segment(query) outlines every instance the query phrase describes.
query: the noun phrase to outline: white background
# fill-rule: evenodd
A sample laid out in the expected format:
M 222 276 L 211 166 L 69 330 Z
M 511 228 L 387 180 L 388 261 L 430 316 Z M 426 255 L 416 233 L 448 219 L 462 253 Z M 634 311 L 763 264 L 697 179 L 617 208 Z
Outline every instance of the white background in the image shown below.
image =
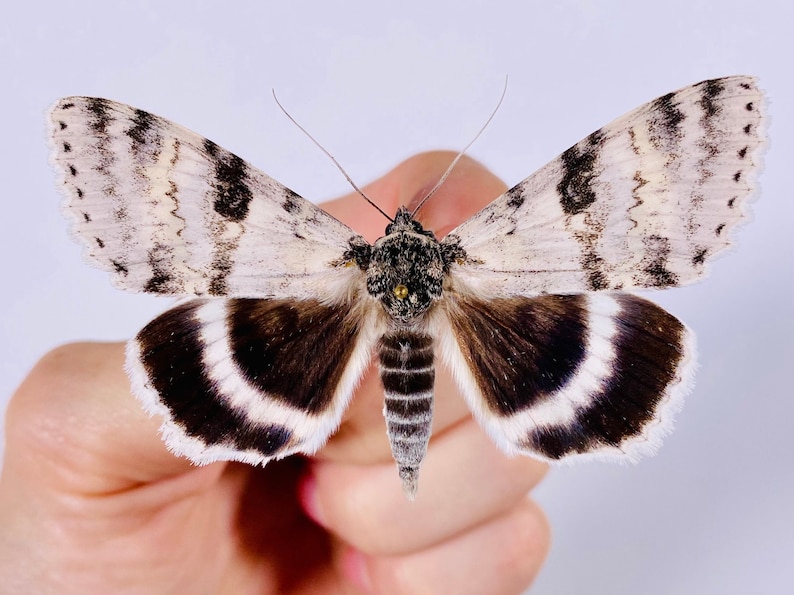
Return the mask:
M 553 551 L 535 587 L 539 593 L 644 594 L 771 594 L 794 592 L 794 393 L 789 380 L 794 359 L 794 267 L 792 263 L 794 98 L 791 29 L 794 19 L 788 3 L 768 1 L 695 2 L 507 2 L 460 0 L 456 2 L 291 2 L 188 2 L 15 2 L 5 7 L 0 29 L 2 107 L 0 253 L 0 403 L 4 402 L 41 353 L 60 343 L 81 339 L 124 340 L 167 304 L 163 300 L 113 291 L 105 275 L 83 264 L 79 247 L 68 239 L 47 157 L 43 112 L 57 97 L 73 94 L 98 95 L 130 103 L 180 122 L 235 151 L 305 197 L 318 201 L 349 191 L 344 179 L 277 109 L 270 96 L 271 87 L 307 128 L 328 147 L 361 185 L 417 151 L 465 146 L 492 108 L 508 73 L 509 93 L 493 124 L 470 152 L 512 185 L 579 139 L 624 112 L 663 93 L 711 77 L 730 74 L 757 74 L 770 99 L 772 141 L 753 222 L 739 232 L 739 247 L 714 265 L 709 280 L 653 296 L 698 332 L 702 363 L 697 386 L 660 454 L 632 468 L 589 463 L 554 471 L 537 492 L 556 531 Z

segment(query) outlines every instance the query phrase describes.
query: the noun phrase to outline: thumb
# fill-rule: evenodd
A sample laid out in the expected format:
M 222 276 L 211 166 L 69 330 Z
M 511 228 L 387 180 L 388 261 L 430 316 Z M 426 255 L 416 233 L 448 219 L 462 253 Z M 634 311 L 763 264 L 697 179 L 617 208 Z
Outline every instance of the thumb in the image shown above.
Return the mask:
M 114 493 L 190 471 L 191 463 L 168 452 L 157 431 L 160 420 L 149 417 L 130 393 L 129 382 L 123 370 L 124 345 L 120 343 L 81 343 L 62 346 L 47 354 L 35 367 L 10 400 L 7 416 L 6 447 L 3 481 L 16 483 L 18 494 L 32 490 L 91 495 Z M 210 474 L 218 475 L 223 468 L 219 464 Z

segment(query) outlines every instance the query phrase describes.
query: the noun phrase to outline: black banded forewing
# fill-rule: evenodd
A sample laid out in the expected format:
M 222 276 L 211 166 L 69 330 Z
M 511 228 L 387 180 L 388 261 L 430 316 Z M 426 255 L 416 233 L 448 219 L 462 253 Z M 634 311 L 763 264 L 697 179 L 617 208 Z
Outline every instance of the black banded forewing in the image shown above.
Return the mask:
M 91 263 L 110 273 L 114 284 L 127 291 L 176 296 L 269 297 L 335 298 L 331 294 L 339 288 L 327 263 L 339 260 L 357 233 L 232 153 L 205 138 L 167 120 L 130 106 L 100 98 L 70 97 L 58 101 L 50 111 L 50 129 L 53 148 L 52 159 L 60 173 L 65 198 L 63 209 L 71 221 L 74 234 L 85 247 L 84 253 Z
M 521 452 L 553 461 L 575 455 L 617 456 L 634 459 L 655 449 L 663 435 L 671 430 L 672 417 L 690 387 L 695 365 L 694 336 L 679 320 L 648 300 L 626 293 L 594 293 L 485 300 L 464 296 L 449 299 L 448 315 L 452 331 L 444 350 L 473 411 L 492 436 L 509 452 Z
M 64 208 L 90 262 L 110 273 L 115 284 L 126 290 L 192 298 L 155 319 L 129 343 L 127 364 L 135 393 L 149 411 L 164 415 L 163 432 L 170 449 L 201 464 L 223 459 L 260 463 L 296 452 L 313 454 L 337 428 L 359 377 L 376 354 L 385 391 L 386 430 L 407 496 L 413 497 L 432 426 L 435 352 L 451 367 L 476 418 L 505 452 L 527 454 L 551 461 L 594 456 L 634 459 L 655 449 L 691 384 L 695 361 L 693 334 L 658 306 L 619 290 L 674 287 L 702 278 L 711 259 L 732 243 L 733 229 L 747 217 L 765 144 L 765 101 L 753 77 L 737 76 L 705 81 L 667 94 L 632 111 L 583 139 L 439 240 L 403 206 L 374 244 L 232 153 L 168 120 L 126 105 L 99 98 L 72 97 L 59 100 L 49 112 L 53 157 L 65 195 Z
M 706 81 L 668 94 L 638 108 L 599 129 L 505 193 L 449 234 L 469 256 L 468 264 L 454 271 L 485 295 L 526 295 L 681 286 L 702 278 L 713 257 L 731 245 L 734 227 L 747 219 L 766 143 L 764 98 L 752 77 L 737 76 Z

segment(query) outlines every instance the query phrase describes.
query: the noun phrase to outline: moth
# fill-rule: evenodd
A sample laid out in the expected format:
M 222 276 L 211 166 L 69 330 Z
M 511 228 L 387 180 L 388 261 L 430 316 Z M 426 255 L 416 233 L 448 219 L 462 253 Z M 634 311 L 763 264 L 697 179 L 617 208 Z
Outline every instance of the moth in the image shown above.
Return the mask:
M 102 98 L 70 97 L 59 100 L 48 113 L 54 160 L 66 198 L 64 209 L 90 263 L 108 272 L 120 289 L 186 298 L 149 323 L 128 344 L 126 365 L 134 392 L 148 412 L 163 415 L 162 434 L 169 449 L 200 464 L 226 459 L 261 464 L 296 453 L 314 454 L 337 428 L 371 356 L 377 359 L 384 391 L 387 434 L 405 494 L 413 500 L 431 432 L 436 357 L 450 368 L 475 418 L 503 451 L 548 460 L 596 457 L 634 460 L 657 449 L 692 382 L 696 356 L 693 333 L 671 314 L 629 290 L 675 287 L 703 278 L 709 261 L 731 243 L 731 232 L 747 215 L 748 198 L 754 193 L 765 136 L 764 100 L 753 77 L 736 76 L 703 81 L 653 100 L 589 135 L 440 239 L 402 206 L 375 244 L 217 144 L 159 116 Z

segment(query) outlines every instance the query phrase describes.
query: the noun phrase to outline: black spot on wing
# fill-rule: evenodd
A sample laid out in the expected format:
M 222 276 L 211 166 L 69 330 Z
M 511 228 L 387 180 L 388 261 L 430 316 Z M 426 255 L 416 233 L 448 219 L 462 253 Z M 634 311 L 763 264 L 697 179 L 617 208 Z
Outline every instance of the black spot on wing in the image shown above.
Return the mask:
M 283 210 L 290 214 L 296 214 L 300 212 L 301 208 L 300 200 L 301 201 L 301 197 L 294 192 L 290 190 L 285 188 L 285 193 L 286 195 L 282 205 Z
M 719 101 L 725 89 L 724 81 L 720 79 L 715 79 L 702 82 L 695 86 L 700 92 L 700 97 L 696 103 L 701 107 L 701 115 L 699 121 L 703 136 L 698 143 L 703 155 L 697 162 L 697 170 L 699 174 L 699 184 L 704 184 L 714 175 L 715 171 L 711 166 L 723 148 L 715 124 L 715 120 L 723 109 Z
M 597 197 L 593 184 L 593 178 L 597 176 L 597 164 L 600 148 L 605 138 L 603 132 L 600 130 L 593 133 L 584 140 L 565 151 L 560 158 L 562 166 L 562 177 L 557 187 L 563 211 L 569 215 L 579 214 L 596 201 Z
M 227 280 L 232 271 L 233 263 L 229 250 L 229 246 L 220 245 L 216 250 L 213 256 L 212 265 L 213 274 L 208 287 L 208 294 L 216 296 L 225 296 L 228 292 L 228 287 Z
M 589 290 L 596 291 L 604 290 L 609 288 L 609 280 L 603 269 L 606 264 L 603 258 L 599 256 L 593 246 L 593 250 L 585 250 L 580 262 L 586 273 Z
M 212 141 L 208 139 L 204 139 L 203 143 L 203 147 L 209 156 L 214 157 L 218 157 L 219 153 L 223 151 L 217 144 Z
M 107 100 L 100 98 L 88 98 L 86 102 L 86 109 L 91 115 L 89 123 L 95 134 L 103 136 L 107 134 L 107 128 L 111 120 L 109 104 Z
M 114 268 L 115 272 L 124 276 L 127 276 L 129 272 L 127 266 L 123 263 L 116 260 L 111 260 L 111 263 Z
M 172 251 L 162 245 L 158 245 L 148 251 L 148 263 L 152 271 L 152 275 L 144 286 L 144 291 L 149 293 L 170 294 L 176 293 L 178 289 L 178 284 L 174 276 L 169 269 L 169 264 L 173 257 Z
M 113 209 L 112 214 L 113 218 L 116 222 L 121 223 L 125 222 L 129 217 L 129 212 L 126 206 L 120 206 L 117 208 Z
M 678 380 L 679 366 L 683 354 L 685 329 L 677 319 L 651 302 L 629 294 L 617 295 L 621 310 L 616 318 L 617 333 L 613 340 L 615 355 L 609 375 L 596 392 L 590 395 L 590 405 L 579 408 L 573 421 L 535 428 L 529 431 L 522 446 L 554 459 L 577 453 L 586 453 L 602 447 L 620 447 L 627 439 L 639 437 L 656 418 L 666 390 Z
M 112 172 L 112 166 L 117 156 L 111 147 L 112 139 L 109 128 L 114 119 L 110 101 L 100 98 L 82 98 L 79 105 L 84 109 L 87 116 L 88 133 L 84 134 L 84 140 L 88 141 L 92 152 L 91 170 L 99 175 L 100 181 L 94 180 L 95 186 L 89 190 L 101 192 L 105 197 L 115 197 L 117 193 L 117 181 Z M 70 173 L 75 177 L 79 172 L 70 165 Z M 82 198 L 82 190 L 78 190 L 78 197 Z
M 248 166 L 241 158 L 221 148 L 210 140 L 204 139 L 204 150 L 212 159 L 214 170 L 214 179 L 210 181 L 214 189 L 213 207 L 216 212 L 227 219 L 234 221 L 242 221 L 247 216 L 253 195 L 248 183 Z
M 347 306 L 326 306 L 315 300 L 269 300 L 235 299 L 229 301 L 227 323 L 234 362 L 248 382 L 274 399 L 311 414 L 321 413 L 329 406 L 354 348 L 359 331 L 359 321 L 348 315 Z
M 507 206 L 515 210 L 521 207 L 525 201 L 525 198 L 523 192 L 523 186 L 519 184 L 510 189 L 504 194 L 507 199 Z
M 718 79 L 714 79 L 701 82 L 697 85 L 701 90 L 701 96 L 699 103 L 703 112 L 704 122 L 708 122 L 721 111 L 721 107 L 717 101 L 718 97 L 724 92 L 725 88 L 722 80 Z
M 170 283 L 174 278 L 166 271 L 156 270 L 144 286 L 144 291 L 150 293 L 170 293 L 169 288 Z
M 497 415 L 506 416 L 532 406 L 562 387 L 568 382 L 585 356 L 585 343 L 587 328 L 586 298 L 581 295 L 547 295 L 534 298 L 506 298 L 483 301 L 461 297 L 456 300 L 458 308 L 450 310 L 450 318 L 459 347 L 490 410 Z
M 161 139 L 155 128 L 157 117 L 145 111 L 139 109 L 135 109 L 131 127 L 125 131 L 126 135 L 132 140 L 132 150 L 134 154 L 138 155 L 142 153 L 145 148 L 156 151 L 160 149 Z
M 655 147 L 671 152 L 677 147 L 682 137 L 681 125 L 686 118 L 685 114 L 680 110 L 675 100 L 677 96 L 676 93 L 669 93 L 654 101 L 651 105 L 651 117 L 649 123 L 649 139 Z
M 708 248 L 697 248 L 693 256 L 692 257 L 691 261 L 694 266 L 702 265 L 705 261 L 708 253 Z M 719 235 L 719 232 L 716 234 Z
M 242 413 L 228 406 L 204 367 L 202 355 L 205 348 L 200 336 L 201 325 L 195 316 L 195 311 L 204 302 L 192 301 L 169 310 L 148 324 L 136 337 L 141 353 L 141 360 L 149 382 L 159 395 L 160 402 L 168 408 L 174 421 L 190 436 L 197 438 L 206 445 L 222 445 L 239 450 L 255 450 L 265 456 L 274 456 L 288 444 L 292 435 L 290 429 L 279 424 L 254 424 Z
M 668 261 L 671 250 L 669 239 L 658 235 L 652 235 L 642 239 L 645 250 L 641 263 L 641 269 L 644 274 L 637 279 L 638 284 L 645 287 L 655 287 L 659 288 L 677 285 L 680 277 L 668 269 Z

